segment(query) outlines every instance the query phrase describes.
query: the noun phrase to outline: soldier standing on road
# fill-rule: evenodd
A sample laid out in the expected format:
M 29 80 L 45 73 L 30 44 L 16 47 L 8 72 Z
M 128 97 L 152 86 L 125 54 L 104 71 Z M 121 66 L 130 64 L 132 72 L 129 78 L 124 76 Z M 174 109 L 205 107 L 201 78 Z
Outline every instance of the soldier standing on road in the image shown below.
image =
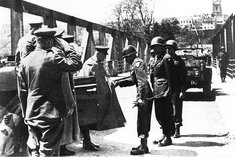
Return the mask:
M 173 119 L 173 108 L 171 100 L 172 87 L 173 83 L 173 74 L 170 69 L 172 68 L 171 62 L 172 62 L 171 58 L 169 54 L 166 54 L 164 40 L 162 37 L 158 36 L 152 39 L 151 44 L 151 53 L 155 53 L 155 58 L 154 63 L 151 67 L 151 72 L 153 76 L 153 97 L 155 105 L 155 113 L 157 120 L 161 126 L 163 133 L 163 137 L 157 141 L 153 141 L 154 144 L 158 144 L 160 146 L 164 146 L 171 145 L 172 143 L 171 136 L 173 133 L 175 129 Z
M 173 74 L 173 81 L 171 93 L 173 106 L 173 114 L 175 126 L 175 130 L 174 137 L 176 138 L 180 137 L 180 128 L 182 125 L 182 116 L 183 98 L 186 91 L 186 87 L 187 75 L 184 61 L 180 57 L 175 54 L 175 52 L 178 48 L 176 41 L 172 40 L 168 40 L 166 43 L 166 49 L 167 53 L 171 56 L 172 63 L 173 65 L 171 69 L 170 69 Z
M 227 52 L 225 51 L 225 47 L 223 46 L 221 46 L 221 50 L 218 54 L 217 58 L 219 63 L 220 72 L 221 82 L 225 82 L 226 74 L 229 61 L 229 57 Z
M 17 46 L 16 52 L 15 55 L 15 59 L 16 71 L 18 70 L 18 66 L 20 63 L 21 59 L 28 55 L 30 52 L 34 51 L 34 50 L 36 46 L 36 37 L 34 34 L 34 32 L 42 27 L 42 22 L 38 22 L 36 23 L 29 23 L 30 27 L 30 29 L 28 33 L 19 39 Z M 19 133 L 19 142 L 20 142 L 19 146 L 24 150 L 26 150 L 27 145 L 26 144 L 28 134 L 27 127 L 24 123 L 23 120 L 21 120 L 19 126 L 19 127 L 21 131 Z M 17 81 L 17 87 L 19 84 L 17 79 Z
M 74 111 L 72 115 L 64 117 L 63 119 L 64 123 L 64 130 L 62 138 L 60 142 L 60 155 L 62 156 L 66 156 L 75 155 L 75 152 L 70 150 L 66 148 L 66 145 L 76 141 L 80 141 L 80 130 L 78 118 L 78 113 L 76 101 L 76 95 L 74 87 L 73 77 L 73 73 L 71 72 L 63 72 L 62 75 L 62 82 L 63 92 L 65 97 L 66 103 L 72 103 L 74 106 Z M 61 51 L 63 51 L 66 56 L 70 54 L 71 52 L 75 52 L 77 53 L 74 49 L 70 44 L 74 41 L 74 37 L 70 35 L 63 35 L 64 31 L 64 29 L 56 27 L 57 28 L 53 28 L 56 30 L 55 47 L 53 48 L 57 48 Z M 80 54 L 77 55 L 79 55 L 79 59 L 81 58 Z
M 80 70 L 82 66 L 79 57 L 76 53 L 72 53 L 66 58 L 63 52 L 54 52 L 52 48 L 54 44 L 54 37 L 55 31 L 49 28 L 37 30 L 35 33 L 36 37 L 36 46 L 35 50 L 21 60 L 18 73 L 19 81 L 19 87 L 18 92 L 20 100 L 22 104 L 22 113 L 28 128 L 29 135 L 27 143 L 30 156 L 52 156 L 55 150 L 58 150 L 59 143 L 63 133 L 63 124 L 62 117 L 72 114 L 73 110 L 72 104 L 66 104 L 62 87 L 62 72 L 70 72 Z
M 130 153 L 132 155 L 139 155 L 149 153 L 149 150 L 147 146 L 147 138 L 149 137 L 150 125 L 151 118 L 152 104 L 152 100 L 147 99 L 152 97 L 152 91 L 150 86 L 148 82 L 147 73 L 147 66 L 143 60 L 136 56 L 137 51 L 136 50 L 132 45 L 129 45 L 124 48 L 122 52 L 123 56 L 123 58 L 125 58 L 127 63 L 131 65 L 131 77 L 130 79 L 121 81 L 117 83 L 120 87 L 125 87 L 129 86 L 136 85 L 137 89 L 137 94 L 136 99 L 133 104 L 138 107 L 137 124 L 137 130 L 138 136 L 140 139 L 140 146 L 133 148 L 132 149 Z
M 103 63 L 108 53 L 107 52 L 109 48 L 106 46 L 95 46 L 96 51 L 95 51 L 94 55 L 89 58 L 83 65 L 83 69 L 79 72 L 79 76 L 88 77 L 95 76 L 96 85 L 96 90 L 97 94 L 96 94 L 95 98 L 91 99 L 83 100 L 79 98 L 79 95 L 77 96 L 78 108 L 79 123 L 81 131 L 83 138 L 83 149 L 94 151 L 98 151 L 99 145 L 92 143 L 90 135 L 90 130 L 98 130 L 96 131 L 112 129 L 116 128 L 123 127 L 126 121 L 119 103 L 115 90 L 114 85 L 108 76 L 104 68 L 104 64 Z

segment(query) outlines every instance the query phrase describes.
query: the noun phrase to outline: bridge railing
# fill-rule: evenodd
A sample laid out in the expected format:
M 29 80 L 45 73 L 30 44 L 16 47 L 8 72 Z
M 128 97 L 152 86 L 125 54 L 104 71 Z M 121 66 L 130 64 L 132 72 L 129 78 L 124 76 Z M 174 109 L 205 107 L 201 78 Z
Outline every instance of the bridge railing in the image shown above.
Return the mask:
M 217 56 L 221 46 L 224 46 L 229 55 L 229 63 L 227 71 L 227 76 L 234 79 L 235 77 L 235 16 L 232 14 L 227 20 L 225 24 L 221 27 L 212 39 L 213 49 L 213 58 L 217 58 L 215 57 Z
M 150 56 L 147 56 L 148 45 L 139 37 L 132 35 L 128 35 L 124 32 L 119 31 L 99 24 L 93 23 L 89 21 L 72 16 L 47 8 L 28 2 L 21 0 L 0 0 L 0 6 L 10 9 L 11 41 L 11 54 L 14 55 L 17 47 L 18 40 L 23 36 L 24 32 L 24 27 L 23 22 L 24 18 L 23 13 L 25 13 L 42 17 L 43 20 L 43 24 L 49 27 L 56 27 L 60 21 L 67 25 L 66 32 L 70 35 L 74 35 L 77 40 L 81 35 L 80 31 L 76 28 L 80 27 L 85 29 L 86 33 L 82 34 L 82 41 L 77 41 L 82 48 L 82 60 L 83 62 L 93 55 L 95 49 L 95 45 L 102 45 L 109 46 L 108 55 L 106 59 L 107 63 L 114 65 L 114 71 L 113 75 L 117 75 L 117 73 L 121 73 L 127 71 L 128 69 L 121 55 L 121 52 L 124 46 L 130 44 L 134 45 L 137 49 L 138 55 L 143 59 L 147 60 Z M 98 39 L 95 41 L 94 32 L 98 32 Z

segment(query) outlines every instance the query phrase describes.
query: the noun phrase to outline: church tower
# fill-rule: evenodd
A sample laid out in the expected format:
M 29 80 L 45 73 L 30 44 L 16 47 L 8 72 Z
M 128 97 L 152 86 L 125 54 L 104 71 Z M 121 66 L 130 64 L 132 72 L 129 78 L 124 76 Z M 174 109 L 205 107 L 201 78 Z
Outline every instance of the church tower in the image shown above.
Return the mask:
M 213 0 L 213 5 L 212 16 L 222 16 L 222 12 L 221 1 L 223 0 Z

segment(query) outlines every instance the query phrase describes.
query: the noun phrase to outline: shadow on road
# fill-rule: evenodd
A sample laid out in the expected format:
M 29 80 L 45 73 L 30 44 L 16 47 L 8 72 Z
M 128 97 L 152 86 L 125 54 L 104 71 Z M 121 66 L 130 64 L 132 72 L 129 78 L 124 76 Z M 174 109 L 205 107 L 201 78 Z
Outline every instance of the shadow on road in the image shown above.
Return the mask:
M 214 135 L 216 134 L 191 134 L 185 135 L 181 135 L 181 137 L 210 137 L 208 138 L 213 137 L 224 137 L 228 136 L 229 132 L 225 134 Z
M 198 155 L 196 151 L 183 149 L 166 149 L 162 150 L 155 150 L 151 151 L 151 155 L 155 155 L 166 156 L 176 156 L 189 157 L 193 157 Z
M 215 101 L 216 99 L 216 91 L 213 89 L 211 92 L 206 94 L 202 92 L 186 92 L 184 101 Z
M 220 96 L 229 95 L 227 93 L 223 92 L 221 88 L 216 88 L 212 89 L 214 90 L 216 96 Z
M 177 143 L 173 145 L 177 146 L 181 146 L 196 147 L 207 147 L 218 146 L 222 146 L 226 145 L 224 143 L 220 143 L 208 141 L 187 141 L 184 143 Z

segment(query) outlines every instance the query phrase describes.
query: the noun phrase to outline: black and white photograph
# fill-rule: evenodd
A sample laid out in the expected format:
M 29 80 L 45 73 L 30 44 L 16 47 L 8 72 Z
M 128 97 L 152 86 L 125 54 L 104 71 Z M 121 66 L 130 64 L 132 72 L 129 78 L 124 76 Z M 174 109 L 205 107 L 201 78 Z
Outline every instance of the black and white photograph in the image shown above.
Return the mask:
M 48 156 L 111 157 L 129 157 L 133 156 L 160 157 L 235 157 L 235 102 L 235 28 L 235 0 L 0 0 L 0 157 L 44 157 Z

